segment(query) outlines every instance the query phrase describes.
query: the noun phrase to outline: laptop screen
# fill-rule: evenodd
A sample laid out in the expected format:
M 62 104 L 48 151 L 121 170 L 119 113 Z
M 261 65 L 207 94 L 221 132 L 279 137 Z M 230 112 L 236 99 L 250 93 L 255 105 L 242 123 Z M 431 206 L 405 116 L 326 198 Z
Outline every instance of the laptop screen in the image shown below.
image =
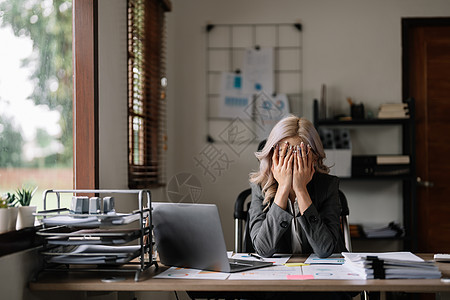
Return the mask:
M 161 262 L 165 265 L 226 272 L 230 271 L 226 248 L 217 206 L 212 204 L 158 203 L 152 203 L 152 221 L 156 245 Z

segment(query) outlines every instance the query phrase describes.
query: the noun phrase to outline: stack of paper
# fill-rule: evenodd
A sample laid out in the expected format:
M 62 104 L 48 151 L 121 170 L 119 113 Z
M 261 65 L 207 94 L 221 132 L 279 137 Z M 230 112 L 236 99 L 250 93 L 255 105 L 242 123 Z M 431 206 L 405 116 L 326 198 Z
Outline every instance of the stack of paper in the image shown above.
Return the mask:
M 434 256 L 434 260 L 437 262 L 450 262 L 450 254 L 435 254 Z
M 407 103 L 389 103 L 385 104 L 381 104 L 378 114 L 378 118 L 382 119 L 393 118 L 408 118 L 409 116 L 409 112 L 408 108 Z
M 138 214 L 110 213 L 112 214 L 94 215 L 80 215 L 74 214 L 58 215 L 47 218 L 41 220 L 42 224 L 49 226 L 58 226 L 63 225 L 73 227 L 96 227 L 102 225 L 122 225 L 129 224 L 140 219 L 140 215 Z
M 362 225 L 362 229 L 365 236 L 365 237 L 370 238 L 381 238 L 398 237 L 402 236 L 403 232 L 403 230 L 400 226 L 400 225 L 393 222 L 390 222 L 387 226 L 385 225 Z
M 141 249 L 140 245 L 124 246 L 87 245 L 80 245 L 78 246 L 58 246 L 54 248 L 48 249 L 42 252 L 48 262 L 52 263 L 73 264 L 122 264 L 128 262 L 140 254 Z
M 372 253 L 352 253 L 344 252 L 342 253 L 345 258 L 345 266 L 359 274 L 365 279 L 403 279 L 435 279 L 441 277 L 441 273 L 433 261 L 425 261 L 410 252 L 394 252 Z

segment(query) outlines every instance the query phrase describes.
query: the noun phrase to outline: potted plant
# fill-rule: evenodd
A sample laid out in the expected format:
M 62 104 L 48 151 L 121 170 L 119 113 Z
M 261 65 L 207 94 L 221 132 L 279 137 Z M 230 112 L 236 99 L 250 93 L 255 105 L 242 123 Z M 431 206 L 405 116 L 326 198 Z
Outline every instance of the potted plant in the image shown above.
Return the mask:
M 18 213 L 19 208 L 15 205 L 17 205 L 17 202 L 16 195 L 8 192 L 6 195 L 5 194 L 8 203 L 9 217 L 8 231 L 12 231 L 16 229 L 16 224 Z
M 1 196 L 0 194 L 0 233 L 3 233 L 8 231 L 9 220 L 8 201 L 6 197 L 7 196 Z
M 37 187 L 33 190 L 29 188 L 22 187 L 16 191 L 16 195 L 18 204 L 20 205 L 19 208 L 17 219 L 16 229 L 18 230 L 23 228 L 30 227 L 34 226 L 34 222 L 35 216 L 32 214 L 36 212 L 36 206 L 30 206 L 31 201 L 34 194 L 37 189 Z

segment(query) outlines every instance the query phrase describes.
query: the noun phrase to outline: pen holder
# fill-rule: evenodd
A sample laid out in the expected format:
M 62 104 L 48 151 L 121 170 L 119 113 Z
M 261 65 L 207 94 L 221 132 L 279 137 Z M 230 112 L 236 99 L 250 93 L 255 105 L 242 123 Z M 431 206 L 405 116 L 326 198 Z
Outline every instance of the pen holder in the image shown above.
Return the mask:
M 352 104 L 350 108 L 351 108 L 351 115 L 352 119 L 364 119 L 365 115 L 364 110 L 364 106 L 361 102 L 361 104 Z

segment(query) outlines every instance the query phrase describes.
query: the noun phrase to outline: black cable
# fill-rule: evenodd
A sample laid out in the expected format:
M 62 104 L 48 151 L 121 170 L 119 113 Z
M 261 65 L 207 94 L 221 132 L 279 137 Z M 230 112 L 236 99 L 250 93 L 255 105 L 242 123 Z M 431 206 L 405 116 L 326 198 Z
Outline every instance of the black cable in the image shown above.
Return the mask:
M 179 300 L 177 293 L 177 291 L 174 291 L 175 296 L 177 300 Z

